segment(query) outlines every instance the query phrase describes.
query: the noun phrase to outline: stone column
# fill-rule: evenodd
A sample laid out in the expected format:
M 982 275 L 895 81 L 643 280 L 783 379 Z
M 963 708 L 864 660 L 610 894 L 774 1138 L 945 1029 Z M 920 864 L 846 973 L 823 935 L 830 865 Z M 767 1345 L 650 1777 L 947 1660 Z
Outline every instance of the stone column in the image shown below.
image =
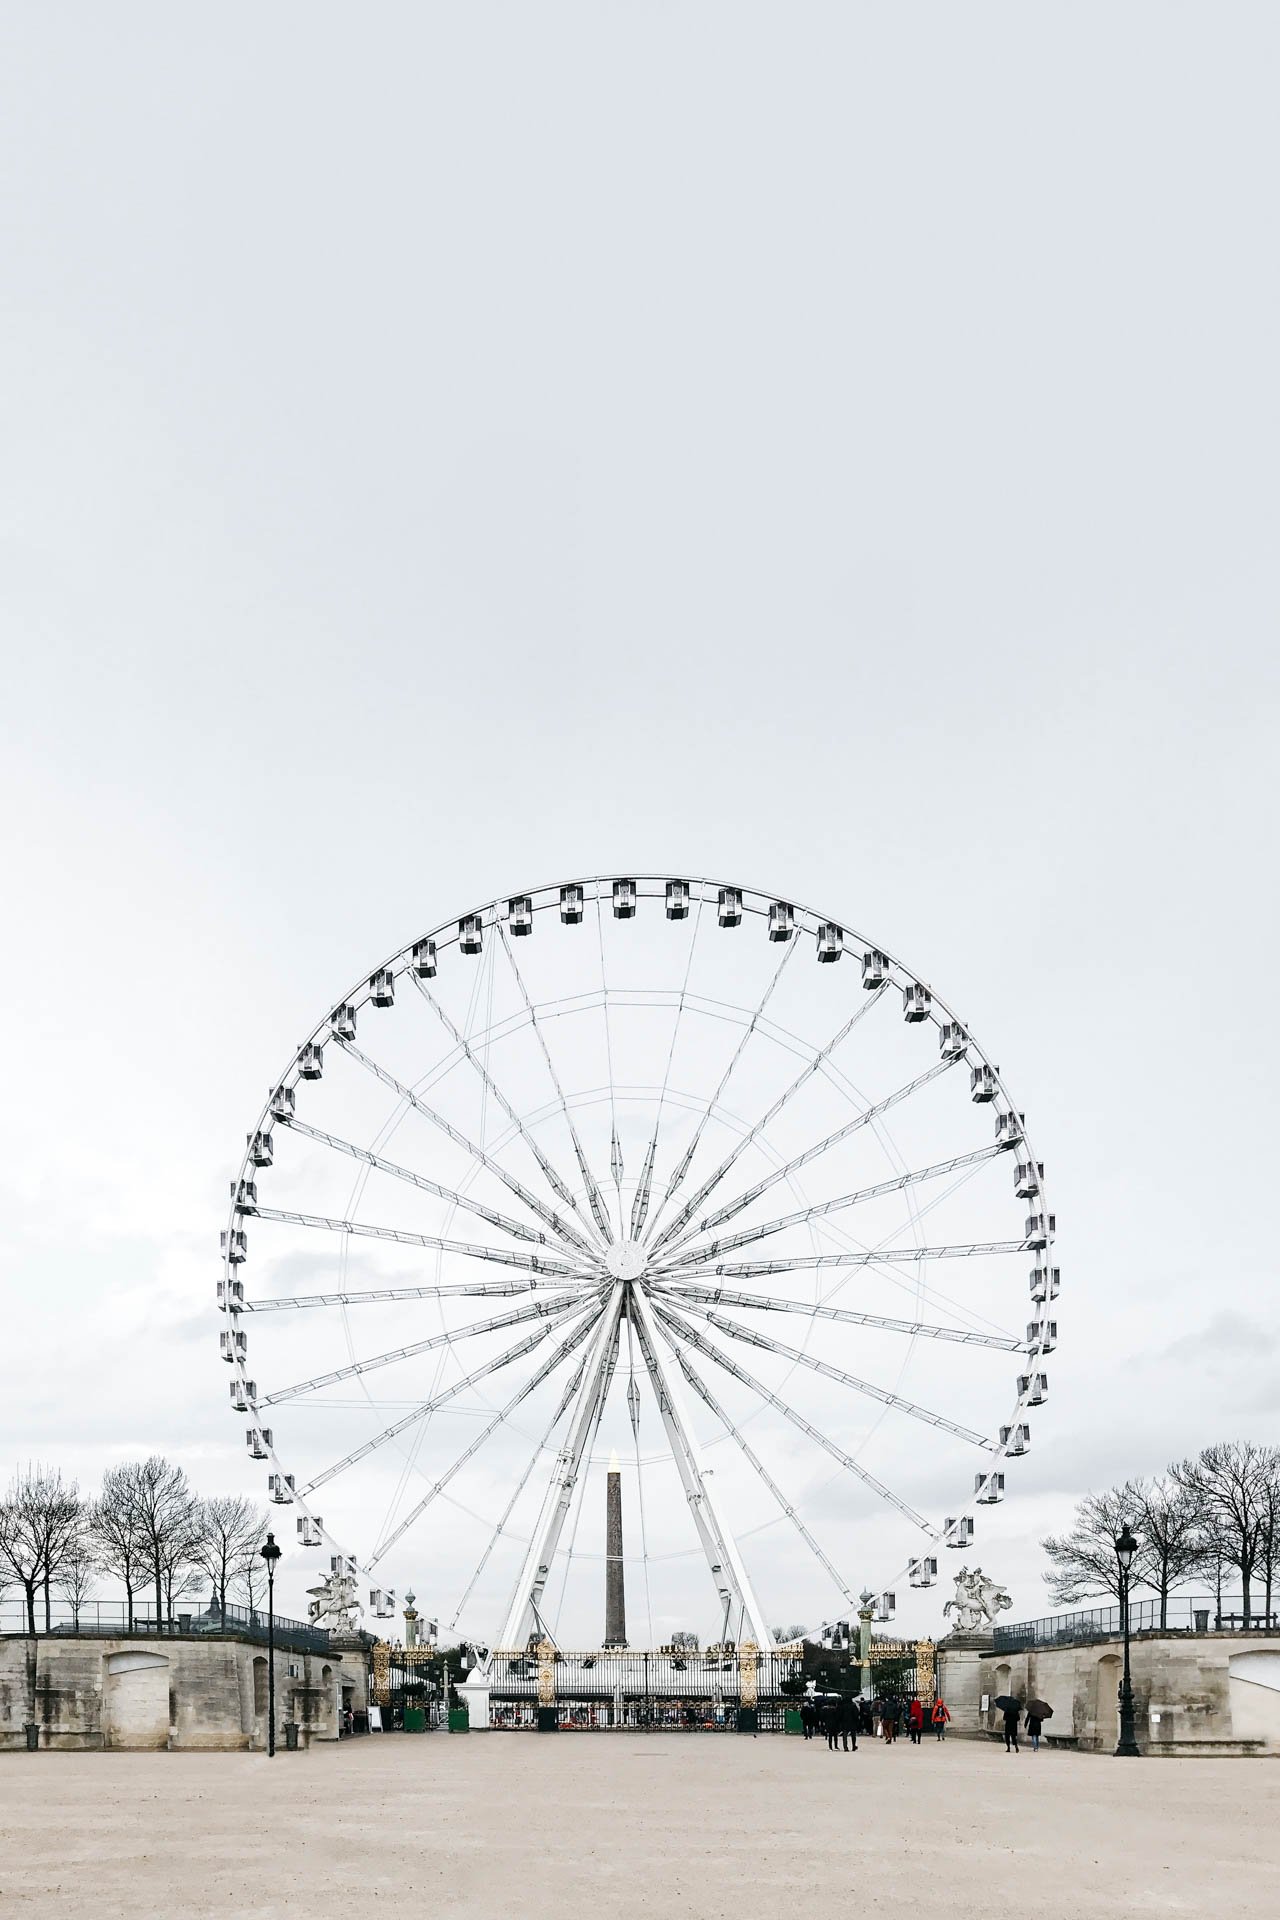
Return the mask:
M 625 1609 L 621 1479 L 615 1455 L 607 1475 L 605 1629 L 603 1645 L 607 1648 L 625 1648 L 627 1644 Z

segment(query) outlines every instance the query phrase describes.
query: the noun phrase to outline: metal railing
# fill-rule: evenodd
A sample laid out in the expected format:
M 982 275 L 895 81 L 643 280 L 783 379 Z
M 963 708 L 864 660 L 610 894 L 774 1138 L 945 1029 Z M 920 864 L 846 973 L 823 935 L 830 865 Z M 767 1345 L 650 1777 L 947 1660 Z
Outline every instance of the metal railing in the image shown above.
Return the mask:
M 1164 1632 L 1192 1634 L 1225 1631 L 1280 1632 L 1280 1611 L 1266 1612 L 1263 1602 L 1252 1602 L 1247 1614 L 1241 1596 L 1171 1596 L 1163 1606 L 1158 1598 L 1133 1600 L 1130 1605 L 1130 1629 L 1133 1634 Z M 1120 1636 L 1123 1630 L 1120 1606 L 1110 1605 L 1049 1616 L 1017 1624 L 995 1626 L 993 1634 L 996 1652 L 1010 1652 L 1028 1648 L 1076 1645 Z
M 38 1595 L 35 1613 L 36 1635 L 128 1638 L 156 1635 L 183 1637 L 225 1633 L 265 1644 L 269 1634 L 266 1612 L 232 1605 L 225 1607 L 176 1604 L 157 1615 L 153 1601 L 135 1601 L 131 1614 L 124 1601 L 86 1601 L 76 1610 L 55 1596 L 46 1627 L 43 1595 Z M 329 1632 L 308 1623 L 276 1615 L 273 1628 L 277 1644 L 297 1651 L 323 1653 L 329 1650 Z M 27 1637 L 28 1622 L 25 1602 L 8 1597 L 0 1605 L 0 1636 Z

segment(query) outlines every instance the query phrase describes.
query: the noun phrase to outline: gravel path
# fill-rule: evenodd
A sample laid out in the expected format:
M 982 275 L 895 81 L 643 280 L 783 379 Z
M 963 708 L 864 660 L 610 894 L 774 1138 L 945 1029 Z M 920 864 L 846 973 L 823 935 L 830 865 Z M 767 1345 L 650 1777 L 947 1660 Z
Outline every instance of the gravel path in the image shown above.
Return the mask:
M 1123 1761 L 1045 1751 L 1039 1757 L 973 1742 L 863 1747 L 848 1757 L 793 1737 L 488 1734 L 369 1737 L 296 1755 L 0 1754 L 0 1914 L 107 1920 L 116 1914 L 274 1920 L 278 1916 L 445 1915 L 488 1920 L 657 1915 L 713 1920 L 824 1912 L 1075 1920 L 1117 1915 L 1274 1916 L 1280 1911 L 1279 1767 L 1262 1760 Z

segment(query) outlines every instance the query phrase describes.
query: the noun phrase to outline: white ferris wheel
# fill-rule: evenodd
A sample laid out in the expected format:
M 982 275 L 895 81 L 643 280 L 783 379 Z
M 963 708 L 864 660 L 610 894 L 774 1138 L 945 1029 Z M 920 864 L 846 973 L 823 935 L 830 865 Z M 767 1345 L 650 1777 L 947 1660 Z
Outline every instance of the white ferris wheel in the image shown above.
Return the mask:
M 435 928 L 361 978 L 296 1049 L 251 1131 L 233 1191 L 219 1294 L 231 1397 L 276 1502 L 296 1508 L 297 1544 L 367 1578 L 374 1613 L 390 1614 L 396 1582 L 433 1582 L 432 1610 L 490 1645 L 517 1648 L 591 1618 L 605 1550 L 591 1488 L 608 1463 L 627 1477 L 630 1604 L 654 1646 L 699 1603 L 722 1636 L 772 1644 L 771 1619 L 849 1614 L 864 1582 L 933 1584 L 939 1547 L 967 1547 L 979 1508 L 1002 1499 L 1007 1461 L 1030 1447 L 1029 1409 L 1045 1400 L 1058 1280 L 1043 1172 L 999 1069 L 933 988 L 852 928 L 772 894 L 695 878 L 632 875 L 568 882 L 502 897 Z

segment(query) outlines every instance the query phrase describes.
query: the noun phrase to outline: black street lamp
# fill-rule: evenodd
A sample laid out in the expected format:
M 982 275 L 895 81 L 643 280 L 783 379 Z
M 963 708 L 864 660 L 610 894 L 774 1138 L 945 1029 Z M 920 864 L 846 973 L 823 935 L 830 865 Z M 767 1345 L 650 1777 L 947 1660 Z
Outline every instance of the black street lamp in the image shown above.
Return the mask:
M 268 1532 L 265 1542 L 259 1551 L 266 1564 L 268 1584 L 268 1757 L 274 1757 L 275 1750 L 274 1613 L 274 1578 L 276 1564 L 281 1556 L 281 1550 L 275 1541 L 273 1533 Z
M 1123 1675 L 1119 1695 L 1120 1730 L 1115 1756 L 1141 1757 L 1136 1738 L 1130 1663 L 1130 1569 L 1139 1544 L 1126 1521 L 1114 1543 L 1120 1574 L 1123 1645 Z

